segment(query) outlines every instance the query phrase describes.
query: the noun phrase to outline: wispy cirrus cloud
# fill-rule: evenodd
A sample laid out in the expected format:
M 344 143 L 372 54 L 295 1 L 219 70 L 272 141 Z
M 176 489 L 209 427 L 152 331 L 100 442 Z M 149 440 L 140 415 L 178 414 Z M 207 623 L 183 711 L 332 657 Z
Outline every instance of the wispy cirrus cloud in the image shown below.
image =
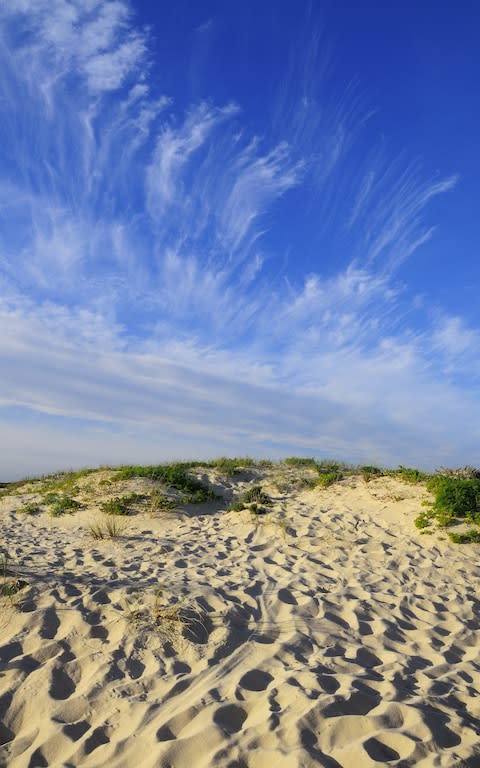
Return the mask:
M 445 457 L 441 447 L 458 424 L 467 423 L 474 396 L 459 372 L 468 370 L 479 335 L 461 319 L 427 306 L 420 329 L 410 324 L 412 295 L 397 276 L 400 265 L 433 235 L 428 202 L 454 188 L 456 178 L 426 180 L 417 168 L 387 159 L 379 150 L 353 157 L 355 141 L 372 116 L 353 84 L 339 98 L 327 97 L 329 64 L 319 65 L 320 38 L 314 39 L 302 68 L 293 61 L 274 105 L 271 130 L 259 137 L 234 99 L 222 105 L 204 101 L 180 108 L 173 95 L 156 91 L 148 38 L 125 2 L 18 0 L 2 10 L 0 92 L 7 107 L 1 129 L 0 226 L 0 284 L 2 288 L 0 355 L 6 370 L 0 390 L 8 435 L 13 428 L 9 414 L 20 408 L 22 425 L 37 413 L 46 433 L 58 434 L 73 419 L 84 435 L 128 433 L 123 461 L 136 458 L 128 451 L 154 448 L 156 434 L 183 456 L 204 440 L 204 453 L 236 451 L 275 455 L 291 451 L 331 453 L 353 459 L 433 463 Z M 280 246 L 274 236 L 292 195 L 305 227 Z M 480 435 L 470 418 L 470 438 L 450 440 L 451 455 L 461 459 Z M 326 233 L 313 267 L 304 265 L 304 250 L 317 231 Z M 336 264 L 336 250 L 349 246 L 349 258 Z M 315 89 L 321 71 L 324 100 Z M 444 378 L 454 359 L 457 376 Z M 91 460 L 109 460 L 101 450 Z

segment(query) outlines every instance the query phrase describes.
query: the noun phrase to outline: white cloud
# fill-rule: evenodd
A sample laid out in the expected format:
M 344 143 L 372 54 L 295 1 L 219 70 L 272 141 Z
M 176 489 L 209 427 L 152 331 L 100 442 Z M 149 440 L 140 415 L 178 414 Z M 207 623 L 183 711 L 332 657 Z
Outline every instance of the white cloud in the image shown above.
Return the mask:
M 354 167 L 348 163 L 361 109 L 353 87 L 339 99 L 321 101 L 314 88 L 315 49 L 300 81 L 301 103 L 290 101 L 296 78 L 295 66 L 279 104 L 288 114 L 277 118 L 272 134 L 256 138 L 237 105 L 192 104 L 181 117 L 173 100 L 153 92 L 146 33 L 136 30 L 126 2 L 19 0 L 0 11 L 6 26 L 1 53 L 0 87 L 18 111 L 9 110 L 1 126 L 3 173 L 0 183 L 2 309 L 0 314 L 1 404 L 4 418 L 4 438 L 31 457 L 22 471 L 49 468 L 65 463 L 159 459 L 230 452 L 276 455 L 298 451 L 356 460 L 428 464 L 477 461 L 480 430 L 470 375 L 478 369 L 479 335 L 460 318 L 437 313 L 428 325 L 429 301 L 424 299 L 422 332 L 409 327 L 409 290 L 393 280 L 394 270 L 434 233 L 424 214 L 430 199 L 453 188 L 456 179 L 426 182 L 417 170 L 387 161 L 376 152 Z M 270 249 L 268 237 L 280 199 L 295 189 L 309 227 L 289 249 L 297 273 L 292 278 L 282 262 L 282 245 Z M 303 250 L 315 251 L 307 239 L 330 226 L 334 233 L 313 255 L 306 275 Z M 43 460 L 42 435 L 55 440 L 59 449 Z M 11 31 L 23 13 L 21 44 Z M 74 426 L 79 435 L 77 452 L 69 440 Z M 21 409 L 16 435 L 10 414 Z M 335 263 L 337 245 L 349 257 Z

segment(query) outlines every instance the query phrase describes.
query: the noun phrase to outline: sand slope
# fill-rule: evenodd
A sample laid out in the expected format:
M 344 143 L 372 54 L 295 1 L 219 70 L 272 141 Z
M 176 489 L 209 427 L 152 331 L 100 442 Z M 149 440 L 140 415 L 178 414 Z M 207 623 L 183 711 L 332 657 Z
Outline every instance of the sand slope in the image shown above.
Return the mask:
M 27 585 L 17 607 L 2 599 L 0 654 L 0 764 L 14 768 L 41 766 L 110 766 L 114 768 L 257 768 L 405 766 L 480 767 L 480 670 L 478 633 L 480 612 L 478 545 L 457 546 L 433 536 L 421 536 L 412 525 L 426 491 L 388 477 L 366 483 L 360 478 L 350 478 L 325 490 L 277 490 L 274 471 L 255 470 L 229 482 L 211 472 L 210 479 L 226 495 L 257 480 L 276 500 L 272 512 L 255 522 L 247 512 L 225 512 L 225 502 L 189 508 L 182 513 L 150 517 L 147 508 L 130 518 L 123 540 L 94 542 L 85 527 L 98 505 L 93 499 L 71 517 L 23 516 L 14 511 L 35 494 L 15 496 L 0 501 L 3 538 Z M 182 610 L 191 623 L 173 641 L 151 622 L 151 606 L 168 604 L 186 595 Z

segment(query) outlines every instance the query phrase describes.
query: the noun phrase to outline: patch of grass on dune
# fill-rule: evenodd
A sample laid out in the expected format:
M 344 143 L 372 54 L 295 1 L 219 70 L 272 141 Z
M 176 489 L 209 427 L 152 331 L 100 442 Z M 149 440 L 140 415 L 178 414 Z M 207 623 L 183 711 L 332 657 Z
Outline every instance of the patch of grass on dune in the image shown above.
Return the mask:
M 58 496 L 50 505 L 49 514 L 55 517 L 65 514 L 71 514 L 76 511 L 81 507 L 80 503 L 71 497 L 67 496 Z
M 273 506 L 273 499 L 264 491 L 260 485 L 254 485 L 249 488 L 230 504 L 228 511 L 241 511 L 248 508 L 253 514 L 263 514 L 266 510 L 265 508 Z
M 143 500 L 145 496 L 135 493 L 133 493 L 128 495 L 120 496 L 109 499 L 101 504 L 101 509 L 105 514 L 119 516 L 123 515 L 127 516 L 130 515 L 133 510 L 133 505 L 137 502 Z
M 76 496 L 79 492 L 77 481 L 100 470 L 93 468 L 85 468 L 77 471 L 62 471 L 41 477 L 42 484 L 38 490 L 41 493 L 45 493 L 59 491 L 71 496 Z
M 125 533 L 126 525 L 123 521 L 120 522 L 118 518 L 114 516 L 107 516 L 105 519 L 90 523 L 88 527 L 88 531 L 94 540 L 113 539 L 120 538 Z
M 154 481 L 163 483 L 167 487 L 177 490 L 184 494 L 183 502 L 188 503 L 201 503 L 216 498 L 215 493 L 203 483 L 188 474 L 188 469 L 192 467 L 191 463 L 176 463 L 172 464 L 150 465 L 145 466 L 135 465 L 128 465 L 119 468 L 112 479 L 115 481 L 128 480 L 134 478 L 145 478 Z
M 17 513 L 21 514 L 30 515 L 34 515 L 41 512 L 41 508 L 38 503 L 34 502 L 29 502 L 22 507 L 17 510 Z
M 284 464 L 294 467 L 309 467 L 316 468 L 317 462 L 315 458 L 311 457 L 300 457 L 292 456 L 284 459 Z
M 362 465 L 359 469 L 361 474 L 363 478 L 366 483 L 370 482 L 370 480 L 383 476 L 384 473 L 382 469 L 376 466 L 372 465 Z
M 398 469 L 390 470 L 385 470 L 385 474 L 395 477 L 408 483 L 415 484 L 426 481 L 429 477 L 428 474 L 416 468 L 407 467 L 400 465 Z
M 319 475 L 315 482 L 315 485 L 322 488 L 326 488 L 343 479 L 343 474 L 338 471 L 333 471 L 331 472 L 326 472 L 319 474 Z
M 480 527 L 480 473 L 468 467 L 470 472 L 450 470 L 443 470 L 427 479 L 426 487 L 434 496 L 434 503 L 427 502 L 428 510 L 420 513 L 415 520 L 416 527 L 423 530 L 435 522 L 439 528 L 449 527 L 463 523 L 469 523 Z M 480 542 L 480 529 L 473 528 L 459 533 L 449 532 L 449 538 L 456 543 Z
M 235 457 L 231 458 L 225 457 L 221 457 L 207 463 L 205 466 L 215 469 L 227 477 L 231 477 L 237 474 L 239 474 L 246 469 L 256 466 L 256 462 L 252 459 L 248 457 Z

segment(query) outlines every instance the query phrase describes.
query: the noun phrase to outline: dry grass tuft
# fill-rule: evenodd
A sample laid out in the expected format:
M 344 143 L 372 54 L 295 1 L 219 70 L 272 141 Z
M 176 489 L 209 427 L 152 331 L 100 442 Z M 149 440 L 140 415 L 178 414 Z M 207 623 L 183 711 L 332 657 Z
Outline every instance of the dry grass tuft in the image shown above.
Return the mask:
M 88 525 L 88 531 L 94 540 L 115 539 L 123 536 L 127 527 L 128 527 L 124 519 L 120 520 L 115 516 L 106 516 L 105 519 L 93 522 Z
M 139 593 L 132 602 L 126 601 L 126 619 L 138 631 L 144 631 L 157 634 L 164 640 L 173 644 L 187 633 L 191 637 L 197 637 L 200 630 L 204 630 L 205 634 L 208 634 L 200 612 L 191 600 L 183 597 L 175 602 L 168 602 L 163 594 L 163 590 L 160 586 L 154 590 L 153 595 L 147 596 Z

